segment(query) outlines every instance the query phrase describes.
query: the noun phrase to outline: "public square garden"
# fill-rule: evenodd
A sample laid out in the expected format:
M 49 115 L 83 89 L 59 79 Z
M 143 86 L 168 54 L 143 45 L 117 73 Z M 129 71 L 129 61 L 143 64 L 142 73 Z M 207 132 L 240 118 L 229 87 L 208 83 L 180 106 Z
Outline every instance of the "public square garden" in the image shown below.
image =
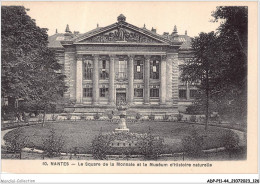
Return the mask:
M 177 115 L 173 117 L 165 117 L 159 118 L 150 115 L 146 117 L 140 117 L 136 114 L 138 118 L 126 118 L 126 125 L 130 132 L 115 133 L 115 129 L 118 128 L 119 118 L 115 115 L 112 119 L 110 115 L 95 115 L 91 117 L 82 116 L 78 117 L 67 114 L 63 116 L 57 115 L 50 115 L 48 120 L 43 123 L 35 118 L 31 119 L 36 121 L 7 124 L 6 125 L 2 143 L 5 142 L 5 151 L 2 152 L 2 158 L 10 159 L 14 158 L 29 159 L 123 159 L 144 160 L 148 159 L 157 160 L 205 160 L 246 159 L 245 129 L 239 125 L 231 125 L 212 121 L 209 125 L 207 131 L 205 131 L 205 125 L 200 118 L 202 116 Z
M 247 145 L 247 84 L 247 35 L 248 24 L 246 7 L 217 7 L 211 16 L 215 22 L 222 20 L 216 31 L 202 32 L 190 40 L 188 54 L 180 65 L 182 57 L 178 49 L 181 45 L 177 41 L 176 50 L 170 47 L 178 37 L 176 25 L 172 39 L 168 40 L 170 48 L 150 63 L 148 57 L 141 57 L 146 61 L 143 66 L 134 67 L 132 60 L 132 50 L 119 57 L 124 60 L 122 68 L 127 69 L 128 65 L 125 56 L 129 56 L 129 71 L 124 70 L 123 79 L 117 78 L 118 82 L 116 85 L 114 73 L 115 65 L 113 57 L 107 66 L 111 66 L 112 71 L 108 75 L 104 64 L 100 69 L 97 61 L 101 61 L 96 54 L 89 54 L 94 56 L 92 64 L 95 70 L 82 64 L 83 56 L 78 55 L 72 58 L 78 58 L 77 65 L 77 80 L 75 80 L 75 69 L 71 68 L 72 64 L 65 63 L 71 59 L 64 59 L 65 53 L 56 52 L 48 47 L 49 43 L 47 29 L 38 27 L 34 19 L 27 15 L 27 8 L 20 6 L 14 7 L 2 6 L 2 36 L 1 111 L 2 117 L 1 130 L 2 134 L 1 141 L 2 159 L 89 159 L 102 160 L 106 159 L 169 160 L 239 160 L 246 159 Z M 112 108 L 116 102 L 115 96 L 124 96 L 125 102 L 137 111 L 131 114 L 127 108 L 118 114 L 105 113 L 97 111 L 89 112 L 89 110 L 98 107 L 103 111 L 107 107 Z M 142 84 L 133 84 L 135 74 L 144 79 Z M 178 111 L 181 103 L 186 104 L 191 111 Z M 168 50 L 173 52 L 173 58 L 167 60 L 171 65 L 165 63 Z M 80 110 L 75 112 L 65 111 L 66 106 Z M 102 77 L 106 79 L 105 83 L 99 85 L 99 81 Z M 120 15 L 118 20 L 124 23 L 125 17 Z M 71 33 L 67 24 L 66 35 Z M 107 50 L 101 44 L 100 51 Z M 116 48 L 120 52 L 126 46 Z M 113 107 L 115 111 L 121 111 L 119 107 Z M 139 52 L 141 47 L 137 46 L 135 50 Z M 84 83 L 89 78 L 93 82 Z M 57 110 L 58 105 L 65 109 Z M 99 104 L 99 97 L 104 101 Z M 158 50 L 161 54 L 161 47 L 157 47 Z M 239 17 L 234 22 L 233 17 Z M 119 90 L 116 95 L 115 87 Z M 188 86 L 192 87 L 188 93 Z M 137 101 L 133 103 L 134 96 Z M 79 113 L 82 108 L 86 110 Z M 144 75 L 140 75 L 141 69 Z M 143 111 L 140 115 L 138 110 Z M 160 39 L 165 40 L 161 35 Z

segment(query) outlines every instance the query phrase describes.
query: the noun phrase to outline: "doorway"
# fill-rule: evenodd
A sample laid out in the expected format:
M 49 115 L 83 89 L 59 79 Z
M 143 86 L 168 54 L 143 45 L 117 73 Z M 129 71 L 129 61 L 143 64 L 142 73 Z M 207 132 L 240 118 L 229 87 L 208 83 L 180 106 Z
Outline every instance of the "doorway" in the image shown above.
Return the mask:
M 126 93 L 120 92 L 121 93 L 116 93 L 116 105 L 119 105 L 120 102 L 123 101 L 121 102 L 126 103 Z

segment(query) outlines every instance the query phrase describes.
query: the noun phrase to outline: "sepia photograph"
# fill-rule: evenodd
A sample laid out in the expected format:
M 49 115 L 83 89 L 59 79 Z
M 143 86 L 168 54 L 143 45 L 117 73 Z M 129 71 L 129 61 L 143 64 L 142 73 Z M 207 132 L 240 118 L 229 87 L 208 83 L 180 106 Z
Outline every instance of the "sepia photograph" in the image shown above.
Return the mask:
M 2 2 L 1 9 L 1 152 L 2 168 L 8 172 L 22 172 L 15 168 L 18 163 L 25 168 L 24 173 L 37 172 L 38 168 L 46 169 L 42 173 L 52 173 L 57 167 L 57 172 L 76 173 L 79 167 L 100 169 L 100 173 L 122 173 L 135 172 L 136 167 L 146 164 L 151 170 L 144 167 L 141 173 L 157 173 L 162 168 L 164 173 L 176 173 L 173 169 L 186 168 L 188 173 L 193 173 L 192 169 L 202 168 L 211 172 L 232 172 L 223 170 L 226 164 L 255 162 L 246 173 L 257 172 L 257 148 L 258 144 L 257 133 L 257 59 L 256 42 L 249 44 L 249 30 L 257 39 L 257 28 L 249 27 L 249 20 L 257 21 L 257 2 L 224 3 L 194 2 L 20 2 Z M 251 81 L 255 95 L 248 89 Z M 104 163 L 108 164 L 110 171 L 106 171 Z M 219 169 L 214 169 L 215 164 L 220 164 Z M 70 168 L 64 172 L 61 167 Z M 254 19 L 249 19 L 251 11 Z M 249 72 L 250 65 L 254 68 Z

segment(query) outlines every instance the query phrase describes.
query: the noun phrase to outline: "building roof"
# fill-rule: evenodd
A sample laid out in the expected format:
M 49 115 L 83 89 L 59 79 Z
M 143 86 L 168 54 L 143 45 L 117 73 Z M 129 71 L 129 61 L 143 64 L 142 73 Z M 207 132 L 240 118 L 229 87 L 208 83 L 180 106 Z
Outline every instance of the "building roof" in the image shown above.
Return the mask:
M 184 49 L 182 50 L 191 49 L 191 44 L 192 38 L 187 35 L 178 35 L 178 37 L 179 41 L 183 42 L 180 48 L 181 50 Z
M 146 35 L 154 38 L 160 40 L 165 43 L 174 43 L 179 42 L 181 45 L 180 49 L 186 50 L 191 48 L 191 37 L 188 36 L 186 31 L 184 35 L 178 35 L 177 32 L 177 28 L 178 27 L 174 26 L 174 30 L 172 34 L 169 35 L 168 33 L 161 35 L 157 33 L 156 34 L 156 29 L 149 30 L 145 28 L 145 26 L 142 28 L 137 27 L 133 25 L 129 24 L 125 22 L 125 17 L 121 14 L 118 18 L 118 22 L 123 24 L 129 28 L 136 30 L 136 31 Z M 118 23 L 113 24 L 105 27 L 97 27 L 94 29 L 83 34 L 78 34 L 80 33 L 76 32 L 73 33 L 69 31 L 66 31 L 66 33 L 57 33 L 51 36 L 49 36 L 48 40 L 49 42 L 48 47 L 53 48 L 63 48 L 61 41 L 68 41 L 77 42 L 101 33 L 113 28 L 113 27 L 118 26 Z M 65 30 L 69 30 L 68 24 Z

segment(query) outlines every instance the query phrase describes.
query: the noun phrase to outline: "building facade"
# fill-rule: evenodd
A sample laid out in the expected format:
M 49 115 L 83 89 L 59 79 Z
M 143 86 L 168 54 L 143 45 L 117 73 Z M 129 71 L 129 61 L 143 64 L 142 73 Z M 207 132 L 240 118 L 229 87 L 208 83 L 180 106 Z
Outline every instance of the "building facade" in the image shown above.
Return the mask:
M 190 38 L 186 35 L 178 35 L 176 26 L 172 33 L 157 34 L 155 29 L 149 30 L 144 27 L 140 28 L 126 22 L 126 17 L 121 14 L 117 19 L 117 23 L 104 27 L 98 27 L 93 30 L 83 34 L 77 32 L 71 33 L 67 25 L 65 34 L 59 33 L 49 37 L 49 47 L 55 50 L 59 62 L 63 67 L 62 71 L 66 76 L 65 82 L 69 88 L 63 97 L 73 102 L 67 106 L 67 110 L 73 110 L 73 112 L 102 112 L 108 109 L 113 109 L 119 102 L 123 101 L 128 104 L 130 109 L 144 114 L 148 114 L 152 112 L 156 114 L 174 114 L 178 113 L 178 105 L 181 101 L 185 102 L 189 102 L 190 90 L 186 88 L 185 94 L 183 96 L 182 85 L 179 80 L 179 66 L 184 62 L 191 57 L 190 44 Z M 184 96 L 186 99 L 179 98 Z

